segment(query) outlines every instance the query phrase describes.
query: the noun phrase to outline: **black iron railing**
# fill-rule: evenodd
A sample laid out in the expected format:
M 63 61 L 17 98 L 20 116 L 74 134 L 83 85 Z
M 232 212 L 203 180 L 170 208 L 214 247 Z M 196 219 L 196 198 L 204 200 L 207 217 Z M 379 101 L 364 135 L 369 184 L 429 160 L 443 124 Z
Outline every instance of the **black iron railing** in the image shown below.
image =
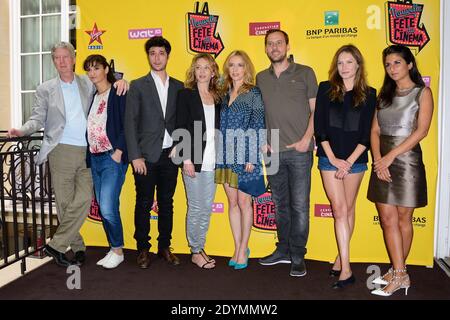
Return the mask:
M 56 218 L 52 193 L 50 171 L 47 162 L 40 165 L 35 164 L 43 136 L 41 132 L 29 137 L 11 138 L 6 138 L 6 131 L 0 131 L 0 200 L 1 218 L 0 225 L 1 229 L 0 246 L 0 269 L 18 261 L 22 261 L 22 275 L 26 270 L 26 257 L 33 256 L 42 256 L 42 251 L 47 239 L 53 235 L 56 225 Z

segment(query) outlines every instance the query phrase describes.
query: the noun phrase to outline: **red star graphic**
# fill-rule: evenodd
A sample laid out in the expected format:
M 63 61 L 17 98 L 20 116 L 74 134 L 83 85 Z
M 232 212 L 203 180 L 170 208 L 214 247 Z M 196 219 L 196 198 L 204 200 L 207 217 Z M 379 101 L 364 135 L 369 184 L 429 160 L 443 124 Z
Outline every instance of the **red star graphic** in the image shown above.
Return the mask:
M 90 36 L 90 40 L 89 45 L 96 41 L 101 44 L 102 44 L 101 36 L 107 31 L 105 30 L 99 30 L 96 23 L 94 23 L 94 26 L 92 30 L 90 31 L 84 31 Z

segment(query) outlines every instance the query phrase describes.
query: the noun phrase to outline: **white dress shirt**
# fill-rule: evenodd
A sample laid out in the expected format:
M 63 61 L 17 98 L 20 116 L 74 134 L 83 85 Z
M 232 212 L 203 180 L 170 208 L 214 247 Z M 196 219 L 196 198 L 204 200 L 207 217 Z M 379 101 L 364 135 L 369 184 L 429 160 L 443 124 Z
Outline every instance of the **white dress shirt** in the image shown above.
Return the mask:
M 166 111 L 168 94 L 169 84 L 169 78 L 168 74 L 165 82 L 164 84 L 162 80 L 161 79 L 157 74 L 157 73 L 152 70 L 151 74 L 154 80 L 157 90 L 159 98 L 162 108 L 162 112 L 165 119 Z M 173 144 L 173 140 L 170 136 L 166 128 L 165 130 L 163 144 L 163 149 L 170 148 Z

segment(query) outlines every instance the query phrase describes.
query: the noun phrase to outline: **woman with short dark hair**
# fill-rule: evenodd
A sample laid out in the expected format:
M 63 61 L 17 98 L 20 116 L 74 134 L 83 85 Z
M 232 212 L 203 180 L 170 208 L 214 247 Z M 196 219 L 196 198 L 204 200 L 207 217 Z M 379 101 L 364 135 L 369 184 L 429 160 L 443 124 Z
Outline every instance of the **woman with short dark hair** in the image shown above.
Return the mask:
M 119 209 L 120 204 L 119 199 L 128 165 L 128 161 L 124 131 L 124 118 L 126 95 L 118 96 L 114 87 L 115 78 L 110 66 L 102 55 L 89 55 L 84 62 L 84 69 L 97 90 L 95 94 L 89 111 L 87 125 L 88 155 L 87 160 L 91 167 L 95 196 L 100 208 L 104 228 L 111 248 L 107 255 L 96 264 L 108 269 L 116 268 L 124 259 L 122 247 L 124 246 L 123 231 Z

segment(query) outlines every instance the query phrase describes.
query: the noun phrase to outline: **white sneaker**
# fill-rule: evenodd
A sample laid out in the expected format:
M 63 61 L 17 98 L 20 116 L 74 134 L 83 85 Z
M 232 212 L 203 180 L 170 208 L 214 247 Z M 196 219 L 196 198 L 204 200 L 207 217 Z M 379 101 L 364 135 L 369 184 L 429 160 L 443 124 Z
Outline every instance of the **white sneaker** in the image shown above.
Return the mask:
M 121 263 L 124 261 L 124 255 L 119 255 L 113 252 L 112 253 L 109 259 L 103 264 L 103 268 L 107 269 L 111 269 L 115 268 Z
M 100 260 L 95 264 L 101 266 L 102 266 L 108 261 L 111 256 L 111 255 L 113 252 L 114 251 L 110 250 L 105 257 Z

